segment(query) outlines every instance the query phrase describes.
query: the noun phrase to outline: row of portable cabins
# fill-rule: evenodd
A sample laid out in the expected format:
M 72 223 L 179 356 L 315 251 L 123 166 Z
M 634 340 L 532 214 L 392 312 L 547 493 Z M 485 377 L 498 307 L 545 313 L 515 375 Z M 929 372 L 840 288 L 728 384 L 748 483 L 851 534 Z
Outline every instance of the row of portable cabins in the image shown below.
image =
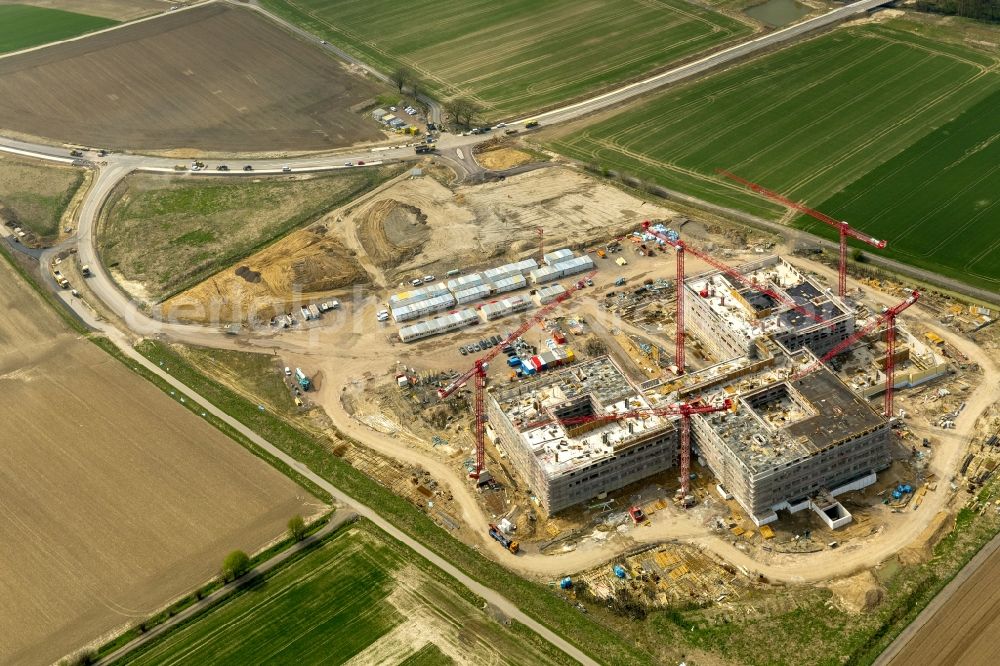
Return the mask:
M 539 284 L 580 273 L 593 269 L 595 264 L 589 256 L 583 255 L 584 256 L 566 258 L 538 268 L 533 270 L 529 273 L 529 277 L 534 284 Z
M 477 273 L 455 278 L 445 283 L 436 283 L 394 294 L 389 299 L 389 307 L 391 315 L 396 322 L 410 321 L 419 317 L 483 299 L 489 296 L 525 288 L 528 284 L 525 275 L 539 265 L 532 259 L 527 259 Z
M 529 301 L 520 295 L 492 303 L 485 304 L 477 309 L 467 308 L 426 321 L 400 328 L 399 333 L 400 339 L 404 342 L 410 342 L 453 331 L 479 323 L 492 321 L 528 309 L 530 305 Z

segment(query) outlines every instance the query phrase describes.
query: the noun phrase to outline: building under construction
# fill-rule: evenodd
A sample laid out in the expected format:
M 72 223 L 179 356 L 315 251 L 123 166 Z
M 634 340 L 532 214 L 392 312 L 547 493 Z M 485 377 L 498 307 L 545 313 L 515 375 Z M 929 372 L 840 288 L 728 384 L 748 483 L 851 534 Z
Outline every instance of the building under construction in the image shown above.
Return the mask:
M 521 476 L 539 499 L 544 510 L 551 514 L 668 469 L 678 463 L 678 432 L 673 419 L 656 416 L 624 421 L 591 421 L 569 426 L 559 421 L 646 408 L 650 405 L 608 356 L 548 372 L 513 386 L 491 391 L 487 400 L 489 421 L 498 439 L 498 445 L 504 448 Z
M 831 528 L 850 523 L 851 516 L 835 498 L 838 494 L 870 485 L 891 462 L 889 422 L 817 358 L 855 331 L 855 314 L 845 303 L 775 256 L 741 268 L 750 279 L 811 308 L 823 323 L 743 287 L 715 271 L 686 280 L 689 330 L 723 361 L 674 379 L 646 382 L 639 390 L 608 357 L 549 373 L 489 394 L 489 419 L 500 443 L 549 514 L 678 465 L 679 425 L 675 416 L 659 416 L 618 421 L 560 422 L 579 417 L 699 402 L 713 406 L 732 400 L 732 410 L 691 416 L 693 450 L 717 478 L 719 493 L 738 502 L 758 526 L 778 519 L 778 511 L 814 510 Z
M 765 287 L 795 303 L 808 314 L 775 300 L 772 296 L 750 288 L 721 271 L 711 271 L 685 280 L 684 310 L 687 331 L 699 337 L 706 349 L 719 360 L 754 354 L 754 340 L 762 336 L 770 336 L 791 351 L 806 347 L 819 357 L 854 333 L 854 316 L 849 307 L 833 294 L 777 256 L 769 256 L 754 262 L 735 268 L 751 282 Z

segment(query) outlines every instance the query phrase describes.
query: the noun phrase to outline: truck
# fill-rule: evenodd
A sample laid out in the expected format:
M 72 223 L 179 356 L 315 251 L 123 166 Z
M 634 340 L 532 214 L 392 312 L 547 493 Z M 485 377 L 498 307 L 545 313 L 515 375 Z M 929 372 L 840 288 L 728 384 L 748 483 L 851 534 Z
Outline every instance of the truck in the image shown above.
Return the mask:
M 90 268 L 89 265 L 85 264 L 81 267 L 81 272 L 84 277 L 90 277 L 92 273 Z
M 436 149 L 433 145 L 420 144 L 415 147 L 415 154 L 425 154 L 434 152 Z
M 508 537 L 494 524 L 489 524 L 489 535 L 512 553 L 515 554 L 519 551 L 519 544 Z
M 304 373 L 300 368 L 295 368 L 295 378 L 300 387 L 305 391 L 310 390 L 311 386 L 311 381 Z

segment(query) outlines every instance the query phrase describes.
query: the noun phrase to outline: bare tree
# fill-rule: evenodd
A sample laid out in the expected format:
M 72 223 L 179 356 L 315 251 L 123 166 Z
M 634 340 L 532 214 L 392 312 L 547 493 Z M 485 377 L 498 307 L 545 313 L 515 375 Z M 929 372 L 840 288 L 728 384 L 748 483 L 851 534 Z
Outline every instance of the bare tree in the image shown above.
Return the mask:
M 412 82 L 415 78 L 412 70 L 404 66 L 398 66 L 390 73 L 390 79 L 397 87 L 400 93 L 402 93 L 404 87 Z
M 459 125 L 466 126 L 470 126 L 481 110 L 478 104 L 468 98 L 460 97 L 447 101 L 444 106 L 445 110 L 454 122 Z

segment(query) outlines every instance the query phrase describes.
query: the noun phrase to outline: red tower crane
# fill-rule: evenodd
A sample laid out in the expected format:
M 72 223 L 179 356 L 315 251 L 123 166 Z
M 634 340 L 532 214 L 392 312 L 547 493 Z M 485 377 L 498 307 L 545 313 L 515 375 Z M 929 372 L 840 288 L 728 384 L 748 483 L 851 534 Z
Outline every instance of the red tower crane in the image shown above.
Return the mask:
M 483 356 L 475 361 L 474 366 L 453 380 L 446 386 L 438 390 L 439 398 L 443 400 L 447 398 L 475 376 L 474 407 L 474 419 L 476 450 L 476 467 L 474 472 L 470 473 L 470 477 L 478 479 L 485 466 L 485 420 L 484 399 L 486 375 L 489 362 L 494 358 L 507 346 L 544 318 L 560 304 L 567 299 L 597 273 L 596 269 L 579 280 L 576 284 L 558 296 L 551 302 L 537 311 L 535 315 L 525 321 L 503 341 L 495 346 Z
M 842 299 L 846 293 L 846 279 L 847 237 L 849 236 L 880 249 L 886 248 L 887 242 L 883 240 L 878 240 L 851 227 L 847 222 L 835 219 L 829 216 L 790 199 L 776 192 L 767 189 L 760 185 L 742 178 L 725 170 L 717 169 L 717 173 L 742 184 L 751 190 L 761 195 L 807 215 L 838 229 L 840 246 L 838 281 L 838 294 Z
M 690 494 L 690 417 L 695 414 L 705 414 L 725 411 L 732 408 L 732 401 L 727 398 L 722 405 L 716 406 L 700 404 L 696 401 L 689 403 L 679 403 L 670 407 L 637 409 L 620 412 L 557 419 L 561 425 L 577 425 L 596 421 L 606 422 L 633 419 L 643 419 L 655 416 L 681 416 L 680 450 L 681 456 L 680 474 L 681 478 L 681 493 L 683 498 Z M 551 421 L 543 421 L 530 424 L 526 427 L 531 428 L 543 425 Z
M 886 333 L 887 353 L 885 364 L 886 383 L 884 397 L 883 415 L 887 418 L 891 418 L 893 413 L 893 402 L 894 382 L 896 317 L 903 311 L 918 300 L 920 296 L 919 292 L 913 291 L 908 298 L 895 306 L 885 309 L 879 316 L 838 344 L 823 356 L 796 373 L 792 376 L 792 380 L 797 380 L 815 370 L 822 364 L 843 352 L 855 342 L 883 324 L 887 325 Z
M 654 229 L 648 220 L 642 223 L 643 230 L 673 247 L 677 253 L 675 288 L 676 293 L 675 336 L 675 362 L 679 374 L 684 373 L 684 346 L 685 330 L 684 326 L 683 287 L 685 274 L 684 255 L 689 252 L 754 291 L 761 293 L 819 323 L 826 322 L 821 316 L 788 297 L 760 284 L 748 278 L 723 262 L 692 246 L 679 239 L 675 240 Z

